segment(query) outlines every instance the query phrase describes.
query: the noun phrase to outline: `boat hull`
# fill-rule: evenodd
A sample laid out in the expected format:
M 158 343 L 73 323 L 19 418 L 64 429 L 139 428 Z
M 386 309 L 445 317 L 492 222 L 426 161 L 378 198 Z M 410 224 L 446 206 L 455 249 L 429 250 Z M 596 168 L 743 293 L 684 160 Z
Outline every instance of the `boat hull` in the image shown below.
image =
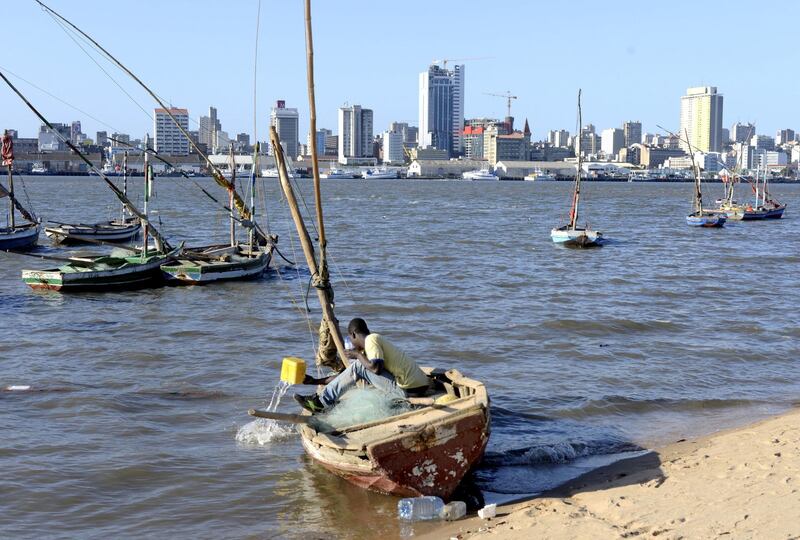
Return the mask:
M 12 228 L 0 228 L 0 250 L 11 250 L 22 251 L 31 249 L 36 246 L 38 240 L 40 229 L 39 224 L 32 223 L 27 225 L 19 226 Z
M 369 423 L 343 428 L 341 432 L 328 434 L 319 432 L 311 425 L 301 425 L 299 429 L 304 449 L 313 460 L 334 474 L 357 486 L 371 491 L 398 496 L 434 495 L 447 499 L 452 495 L 464 477 L 483 457 L 490 434 L 490 418 L 488 396 L 482 383 L 464 377 L 455 370 L 445 372 L 422 368 L 453 391 L 453 399 L 445 404 L 425 406 L 406 413 Z
M 592 247 L 601 245 L 603 233 L 583 228 L 569 229 L 566 227 L 551 229 L 551 238 L 554 243 L 570 247 Z
M 701 215 L 693 214 L 686 216 L 686 221 L 687 225 L 694 227 L 716 228 L 724 226 L 727 219 L 727 215 L 723 213 L 705 213 Z
M 22 270 L 22 280 L 34 290 L 50 290 L 64 292 L 107 291 L 131 290 L 162 285 L 163 281 L 160 266 L 170 259 L 170 255 L 158 255 L 150 257 L 145 263 L 129 262 L 114 268 L 102 269 L 92 269 L 88 267 L 74 271 L 65 271 L 64 267 L 44 270 Z M 126 261 L 134 261 L 137 257 L 129 257 Z
M 273 249 L 271 246 L 253 254 L 237 255 L 229 260 L 194 260 L 190 258 L 180 257 L 174 261 L 161 267 L 164 277 L 169 283 L 178 284 L 202 284 L 220 281 L 252 279 L 261 275 L 268 269 L 272 256 Z M 228 246 L 210 246 L 210 247 L 185 250 L 184 256 L 193 252 L 206 254 L 237 251 L 241 253 L 242 247 L 232 248 Z
M 141 230 L 141 225 L 138 219 L 129 219 L 124 222 L 112 221 L 88 225 L 80 224 L 76 225 L 51 222 L 53 226 L 45 227 L 45 233 L 55 244 L 82 244 L 100 241 L 105 242 L 125 242 L 136 238 Z

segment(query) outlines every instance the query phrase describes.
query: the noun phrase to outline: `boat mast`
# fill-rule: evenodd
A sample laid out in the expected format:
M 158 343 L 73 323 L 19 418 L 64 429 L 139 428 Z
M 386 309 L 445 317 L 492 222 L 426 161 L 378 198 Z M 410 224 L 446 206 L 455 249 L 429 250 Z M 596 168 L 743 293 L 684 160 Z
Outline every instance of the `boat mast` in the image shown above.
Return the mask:
M 256 140 L 254 145 L 254 149 L 250 180 L 250 187 L 251 191 L 250 198 L 250 207 L 251 219 L 255 222 L 255 199 L 256 177 L 258 159 L 258 153 L 260 146 L 258 141 Z M 255 235 L 254 231 L 251 227 L 249 230 L 249 243 L 250 253 L 252 254 L 254 250 L 254 245 Z
M 123 156 L 123 193 L 127 198 L 128 178 L 128 163 L 127 165 L 128 153 L 125 149 Z M 125 204 L 122 205 L 121 214 L 122 222 L 126 221 L 125 220 Z
M 9 187 L 9 225 L 12 230 L 12 234 L 15 226 L 14 191 L 12 166 L 13 168 L 13 162 L 11 158 L 6 161 L 7 166 Z M 4 147 L 6 144 L 11 145 L 11 150 L 13 153 L 13 142 L 10 135 L 5 131 L 3 138 Z
M 229 205 L 230 213 L 229 211 L 230 225 L 230 246 L 235 248 L 236 242 L 234 208 L 234 194 L 235 190 L 236 168 L 235 157 L 234 155 L 233 144 L 231 143 L 229 148 L 230 158 L 231 182 L 230 180 L 231 187 L 228 188 L 229 200 Z
M 582 139 L 582 115 L 580 98 L 581 100 L 581 89 L 579 89 L 578 96 L 578 127 L 576 151 L 577 157 L 577 165 L 572 206 L 570 212 L 569 230 L 575 230 L 576 228 L 578 216 L 578 207 L 580 195 L 580 187 L 582 168 L 581 139 Z
M 144 188 L 143 211 L 144 215 L 149 218 L 148 208 L 150 185 L 150 173 L 149 154 L 148 150 L 149 146 L 149 135 L 146 134 L 145 139 L 144 166 Z M 145 221 L 143 225 L 143 242 L 142 257 L 145 258 L 148 256 L 148 221 Z

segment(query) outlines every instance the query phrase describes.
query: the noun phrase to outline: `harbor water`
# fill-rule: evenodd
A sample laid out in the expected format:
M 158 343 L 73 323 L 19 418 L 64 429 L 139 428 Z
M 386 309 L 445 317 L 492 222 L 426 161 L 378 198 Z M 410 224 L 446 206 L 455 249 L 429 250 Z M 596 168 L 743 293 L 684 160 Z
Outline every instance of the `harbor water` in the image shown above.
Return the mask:
M 800 261 L 800 185 L 774 185 L 772 192 L 789 207 L 782 221 L 729 223 L 720 230 L 687 228 L 684 218 L 691 206 L 692 184 L 584 183 L 581 222 L 602 231 L 609 240 L 601 249 L 577 250 L 555 247 L 549 230 L 566 219 L 571 183 L 382 180 L 324 180 L 324 208 L 338 315 L 343 323 L 358 315 L 424 365 L 454 368 L 486 383 L 492 402 L 492 435 L 474 482 L 488 502 L 500 502 L 541 492 L 596 466 L 665 443 L 751 422 L 789 408 L 800 399 L 800 344 L 798 268 Z M 307 459 L 292 426 L 252 422 L 246 409 L 267 406 L 278 383 L 282 357 L 297 356 L 312 364 L 320 311 L 306 271 L 276 257 L 272 270 L 260 280 L 195 287 L 170 287 L 135 292 L 62 294 L 29 290 L 19 278 L 22 268 L 48 268 L 53 262 L 0 253 L 1 363 L 0 390 L 0 536 L 7 538 L 211 537 L 218 538 L 396 538 L 430 530 L 431 523 L 402 525 L 397 518 L 397 499 L 355 489 Z M 228 218 L 187 179 L 157 179 L 153 219 L 167 237 L 194 245 L 226 240 Z M 87 223 L 118 216 L 119 207 L 98 177 L 27 177 L 24 184 L 35 211 L 46 220 Z M 304 261 L 276 180 L 267 180 L 263 188 L 270 230 L 280 236 L 279 249 L 288 260 Z M 106 248 L 54 248 L 43 237 L 36 253 L 57 256 Z M 297 413 L 299 407 L 290 398 L 295 386 L 282 399 L 277 411 Z M 310 180 L 297 181 L 309 209 L 313 206 Z M 721 184 L 705 186 L 707 201 L 722 196 Z M 206 189 L 225 197 L 210 179 L 194 179 Z

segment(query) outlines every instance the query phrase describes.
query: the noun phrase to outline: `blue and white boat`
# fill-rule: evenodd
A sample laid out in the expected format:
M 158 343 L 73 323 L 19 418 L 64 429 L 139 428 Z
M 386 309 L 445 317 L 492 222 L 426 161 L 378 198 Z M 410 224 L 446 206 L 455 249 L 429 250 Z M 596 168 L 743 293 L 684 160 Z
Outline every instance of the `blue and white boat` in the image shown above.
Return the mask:
M 483 169 L 468 171 L 462 174 L 463 179 L 477 181 L 496 181 L 500 178 L 492 172 L 487 168 L 483 168 Z
M 577 161 L 576 174 L 570 211 L 568 224 L 555 228 L 551 229 L 551 238 L 554 243 L 570 247 L 592 247 L 601 245 L 603 237 L 602 233 L 591 229 L 587 226 L 583 227 L 577 227 L 579 209 L 582 163 L 580 144 L 580 137 L 578 137 L 577 148 L 576 152 L 577 156 Z M 582 119 L 580 102 L 581 92 L 579 89 L 578 96 L 578 126 L 582 125 Z
M 686 224 L 693 227 L 698 227 L 715 228 L 722 227 L 728 218 L 726 213 L 718 210 L 712 211 L 703 209 L 702 198 L 701 183 L 699 170 L 692 157 L 695 186 L 693 204 L 694 211 L 690 214 L 686 216 Z
M 363 173 L 363 178 L 368 179 L 396 179 L 399 177 L 397 169 L 389 169 L 386 167 L 380 167 L 382 168 L 367 171 Z
M 30 211 L 23 207 L 14 194 L 14 184 L 12 166 L 14 160 L 13 149 L 13 140 L 9 134 L 5 133 L 2 138 L 2 164 L 8 168 L 9 189 L 0 184 L 0 198 L 8 198 L 7 227 L 0 227 L 0 250 L 14 250 L 21 251 L 33 248 L 38 240 L 40 229 L 40 220 Z M 18 210 L 25 222 L 18 225 L 15 217 Z

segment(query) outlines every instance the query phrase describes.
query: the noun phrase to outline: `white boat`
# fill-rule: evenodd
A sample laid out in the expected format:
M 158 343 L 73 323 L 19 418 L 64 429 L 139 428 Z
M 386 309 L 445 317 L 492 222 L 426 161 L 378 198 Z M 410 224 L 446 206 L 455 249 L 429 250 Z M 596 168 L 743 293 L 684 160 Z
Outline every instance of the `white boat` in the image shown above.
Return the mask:
M 346 171 L 346 170 L 335 168 L 330 168 L 329 172 L 320 174 L 320 179 L 350 179 L 358 177 L 355 173 Z
M 395 179 L 399 178 L 397 169 L 389 169 L 385 167 L 380 167 L 382 168 L 372 170 L 368 170 L 363 173 L 363 178 L 368 179 Z
M 531 173 L 525 176 L 523 180 L 530 181 L 556 181 L 556 175 L 546 172 L 539 168 L 537 168 Z
M 266 168 L 261 170 L 261 178 L 279 178 L 277 168 Z M 291 179 L 295 177 L 293 173 L 289 171 L 288 175 Z
M 48 169 L 40 162 L 35 162 L 32 167 L 31 172 L 31 174 L 46 174 L 48 173 Z
M 499 180 L 499 177 L 494 174 L 487 168 L 465 172 L 462 175 L 463 178 L 467 180 L 480 181 L 494 181 Z

